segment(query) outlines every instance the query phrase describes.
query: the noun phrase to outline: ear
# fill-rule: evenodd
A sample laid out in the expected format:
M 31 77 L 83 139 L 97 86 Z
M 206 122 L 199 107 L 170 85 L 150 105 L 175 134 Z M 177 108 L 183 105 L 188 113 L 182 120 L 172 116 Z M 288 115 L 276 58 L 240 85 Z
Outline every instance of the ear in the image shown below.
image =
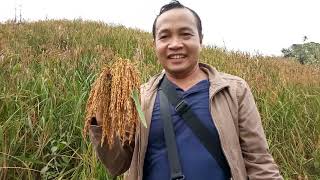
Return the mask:
M 201 34 L 200 41 L 201 46 L 203 43 L 203 36 L 205 35 Z
M 153 39 L 152 43 L 153 45 L 154 50 L 156 47 L 156 41 L 157 40 Z
M 200 38 L 201 38 L 200 41 L 200 50 L 201 52 L 202 48 L 204 48 L 203 39 L 203 33 Z
M 200 41 L 200 51 L 204 48 L 203 39 L 203 33 L 200 38 L 201 38 Z

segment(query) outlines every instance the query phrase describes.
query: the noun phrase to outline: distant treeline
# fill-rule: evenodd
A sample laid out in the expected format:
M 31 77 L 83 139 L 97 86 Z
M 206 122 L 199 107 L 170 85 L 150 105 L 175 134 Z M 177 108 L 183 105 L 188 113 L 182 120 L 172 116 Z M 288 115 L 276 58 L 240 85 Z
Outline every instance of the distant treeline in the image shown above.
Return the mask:
M 284 57 L 292 57 L 299 61 L 302 64 L 320 64 L 320 45 L 319 43 L 311 42 L 306 42 L 308 43 L 298 44 L 294 44 L 287 48 L 282 49 L 282 54 L 283 52 Z

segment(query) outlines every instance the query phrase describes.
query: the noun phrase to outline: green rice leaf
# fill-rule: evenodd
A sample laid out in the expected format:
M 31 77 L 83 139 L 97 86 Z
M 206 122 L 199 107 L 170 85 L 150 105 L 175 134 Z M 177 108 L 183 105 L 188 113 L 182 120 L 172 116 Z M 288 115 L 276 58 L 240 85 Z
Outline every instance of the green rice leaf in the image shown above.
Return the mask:
M 139 118 L 141 122 L 144 126 L 146 129 L 147 127 L 147 125 L 144 114 L 142 110 L 141 103 L 140 105 L 138 92 L 135 88 L 135 90 L 133 90 L 132 95 L 133 101 L 134 99 L 135 106 L 138 112 Z

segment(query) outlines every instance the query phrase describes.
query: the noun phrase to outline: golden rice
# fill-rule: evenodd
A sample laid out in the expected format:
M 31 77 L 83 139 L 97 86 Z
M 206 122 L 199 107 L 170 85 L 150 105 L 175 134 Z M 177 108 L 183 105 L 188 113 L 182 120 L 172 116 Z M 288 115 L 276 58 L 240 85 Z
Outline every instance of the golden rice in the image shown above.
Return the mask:
M 121 143 L 131 143 L 134 139 L 135 129 L 138 122 L 138 114 L 133 99 L 131 98 L 133 90 L 139 89 L 140 83 L 139 75 L 134 64 L 130 60 L 118 58 L 112 67 L 104 67 L 100 75 L 96 80 L 93 85 L 87 102 L 84 134 L 86 134 L 91 123 L 93 117 L 95 117 L 97 112 L 102 111 L 98 113 L 102 114 L 102 136 L 101 143 L 103 145 L 105 138 L 110 148 L 114 143 L 115 136 L 119 138 Z

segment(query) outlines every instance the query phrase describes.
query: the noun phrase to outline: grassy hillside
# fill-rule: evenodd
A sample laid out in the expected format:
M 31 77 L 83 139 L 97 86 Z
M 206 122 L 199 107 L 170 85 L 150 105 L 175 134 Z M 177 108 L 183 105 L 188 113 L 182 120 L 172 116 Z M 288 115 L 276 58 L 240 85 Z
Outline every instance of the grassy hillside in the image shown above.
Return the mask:
M 144 82 L 151 76 L 160 71 L 161 67 L 157 63 L 153 49 L 151 34 L 122 27 L 112 27 L 102 23 L 78 21 L 48 21 L 20 24 L 0 24 L 0 179 L 103 179 L 107 176 L 105 170 L 95 156 L 90 143 L 82 138 L 82 130 L 84 122 L 84 110 L 90 87 L 103 65 L 110 63 L 117 57 L 133 59 L 138 63 L 142 78 Z M 213 65 L 219 70 L 242 77 L 250 84 L 256 99 L 261 115 L 271 152 L 279 165 L 283 176 L 287 179 L 320 179 L 320 69 L 314 66 L 303 66 L 295 62 L 273 57 L 252 56 L 241 52 L 228 52 L 223 49 L 207 47 L 202 52 L 201 56 L 202 61 Z

